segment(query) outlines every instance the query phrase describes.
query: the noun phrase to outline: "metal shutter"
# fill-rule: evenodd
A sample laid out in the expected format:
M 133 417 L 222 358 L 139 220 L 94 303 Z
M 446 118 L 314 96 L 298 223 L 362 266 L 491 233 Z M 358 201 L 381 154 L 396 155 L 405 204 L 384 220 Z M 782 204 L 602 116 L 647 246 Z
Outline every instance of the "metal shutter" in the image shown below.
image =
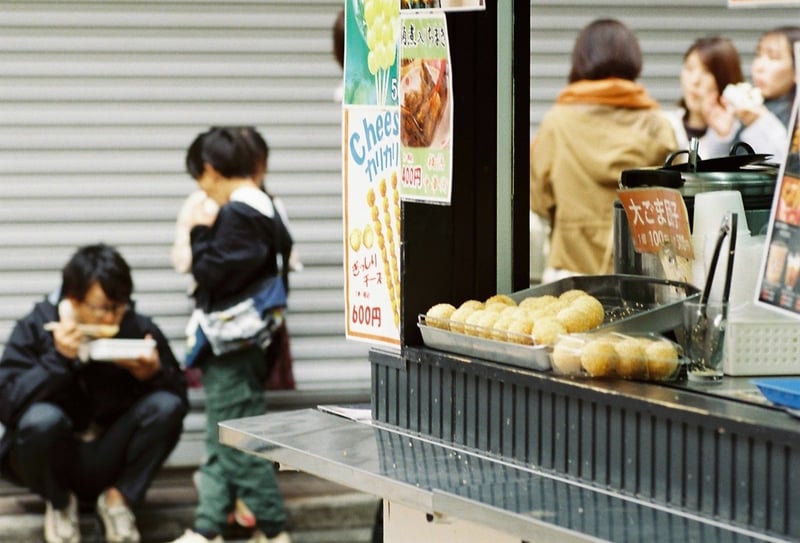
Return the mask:
M 345 341 L 342 286 L 340 106 L 332 99 L 341 74 L 332 54 L 331 28 L 341 0 L 150 1 L 62 1 L 0 2 L 0 307 L 0 341 L 5 341 L 15 320 L 59 283 L 59 270 L 77 246 L 102 240 L 118 247 L 134 269 L 135 294 L 140 310 L 154 316 L 172 341 L 176 354 L 183 354 L 183 330 L 191 305 L 185 294 L 189 281 L 172 270 L 168 259 L 175 218 L 184 197 L 196 186 L 183 170 L 185 149 L 197 133 L 214 124 L 253 124 L 263 132 L 271 147 L 267 186 L 284 200 L 305 270 L 292 276 L 289 323 L 298 389 L 369 389 L 368 345 Z

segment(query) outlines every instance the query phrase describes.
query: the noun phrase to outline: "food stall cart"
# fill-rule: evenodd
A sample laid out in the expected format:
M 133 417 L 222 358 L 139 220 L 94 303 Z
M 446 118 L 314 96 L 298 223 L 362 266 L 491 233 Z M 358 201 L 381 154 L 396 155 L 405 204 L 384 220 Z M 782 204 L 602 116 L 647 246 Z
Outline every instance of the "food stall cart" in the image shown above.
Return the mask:
M 484 299 L 498 292 L 516 292 L 528 287 L 528 82 L 529 4 L 491 1 L 484 12 L 447 13 L 452 64 L 455 109 L 465 113 L 454 118 L 453 196 L 450 206 L 403 202 L 401 338 L 399 349 L 376 347 L 371 350 L 372 392 L 369 408 L 332 406 L 221 423 L 221 442 L 384 499 L 384 541 L 598 541 L 711 542 L 787 541 L 800 539 L 800 419 L 764 401 L 747 378 L 727 378 L 713 388 L 682 382 L 653 383 L 624 380 L 575 379 L 489 359 L 430 348 L 423 340 L 417 317 L 442 300 Z

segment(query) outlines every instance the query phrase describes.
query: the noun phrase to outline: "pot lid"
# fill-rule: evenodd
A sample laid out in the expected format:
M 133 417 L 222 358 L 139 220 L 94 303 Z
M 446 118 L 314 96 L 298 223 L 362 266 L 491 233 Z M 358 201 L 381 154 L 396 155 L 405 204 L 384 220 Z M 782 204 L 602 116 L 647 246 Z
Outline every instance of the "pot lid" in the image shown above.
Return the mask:
M 752 147 L 744 142 L 738 142 L 732 147 L 729 156 L 718 157 L 704 160 L 696 155 L 693 167 L 692 150 L 681 150 L 671 153 L 666 159 L 663 168 L 669 170 L 673 170 L 681 172 L 732 172 L 739 171 L 746 166 L 763 164 L 772 156 L 771 154 L 755 153 Z M 688 159 L 686 163 L 672 164 L 679 155 L 687 154 Z M 744 149 L 746 153 L 739 153 L 739 149 Z

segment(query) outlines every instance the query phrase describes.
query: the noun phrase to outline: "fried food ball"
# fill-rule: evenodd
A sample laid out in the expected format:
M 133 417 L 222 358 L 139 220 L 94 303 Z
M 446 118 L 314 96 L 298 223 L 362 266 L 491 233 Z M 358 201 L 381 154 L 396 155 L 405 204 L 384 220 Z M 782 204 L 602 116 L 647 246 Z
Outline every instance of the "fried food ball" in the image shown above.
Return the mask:
M 559 311 L 555 318 L 566 328 L 568 333 L 576 333 L 585 332 L 591 329 L 594 321 L 585 310 L 575 307 L 569 306 Z
M 565 302 L 570 303 L 577 298 L 584 296 L 589 294 L 585 291 L 580 289 L 571 289 L 566 291 L 565 291 L 559 295 L 558 299 Z
M 495 303 L 499 303 L 510 306 L 516 306 L 517 304 L 510 296 L 503 294 L 496 294 L 486 299 L 485 304 L 487 305 Z
M 454 306 L 448 303 L 438 303 L 427 310 L 426 315 L 425 323 L 430 326 L 447 330 L 450 326 L 449 322 L 451 315 L 457 310 Z
M 360 229 L 356 227 L 352 229 L 348 237 L 350 247 L 352 251 L 356 252 L 360 249 L 362 242 L 362 233 Z
M 586 343 L 581 350 L 580 358 L 581 364 L 584 369 L 590 376 L 595 377 L 609 376 L 613 374 L 617 365 L 618 357 L 614 344 L 608 341 L 595 339 Z
M 461 304 L 463 305 L 457 309 L 450 315 L 450 331 L 458 333 L 465 333 L 465 325 L 467 318 L 476 310 L 473 306 Z
M 527 315 L 527 312 L 523 309 L 516 306 L 505 306 L 501 312 L 501 316 L 508 316 L 512 317 L 520 315 Z
M 471 299 L 462 303 L 459 307 L 459 309 L 462 307 L 469 307 L 473 309 L 483 309 L 484 307 L 484 303 L 478 300 Z
M 528 309 L 538 309 L 543 307 L 547 305 L 552 302 L 557 300 L 556 296 L 548 295 L 541 295 L 543 296 L 528 297 L 522 300 L 518 305 L 523 308 Z
M 639 338 L 627 337 L 620 340 L 614 345 L 618 356 L 616 368 L 616 372 L 620 377 L 636 379 L 647 378 L 648 372 L 646 350 L 646 345 Z
M 368 224 L 364 228 L 362 234 L 362 243 L 365 248 L 370 249 L 373 245 L 375 235 L 372 226 Z
M 465 322 L 464 327 L 464 332 L 468 335 L 475 336 L 479 336 L 479 332 L 480 320 L 487 312 L 483 309 L 476 309 L 468 316 Z
M 494 301 L 496 302 L 486 302 L 484 308 L 485 310 L 499 314 L 501 314 L 505 309 L 512 308 L 512 306 L 507 305 L 503 303 Z
M 536 345 L 552 345 L 558 340 L 559 336 L 567 333 L 566 329 L 559 321 L 552 317 L 544 317 L 535 321 L 533 326 L 532 333 Z
M 564 375 L 581 375 L 582 369 L 580 356 L 582 343 L 578 340 L 568 337 L 561 337 L 554 347 L 551 356 L 551 363 L 555 372 Z
M 584 312 L 589 320 L 589 329 L 595 328 L 601 325 L 605 318 L 605 309 L 601 302 L 596 298 L 590 295 L 581 296 L 570 302 L 570 307 L 574 307 Z
M 477 332 L 477 336 L 491 340 L 493 327 L 500 316 L 498 313 L 487 310 L 483 310 L 483 314 L 478 319 L 476 324 Z
M 513 319 L 509 325 L 507 331 L 507 339 L 509 342 L 526 345 L 533 345 L 534 341 L 531 335 L 532 328 L 534 324 L 532 320 L 528 318 L 518 318 Z
M 676 372 L 679 363 L 677 347 L 674 344 L 666 340 L 658 340 L 650 342 L 646 349 L 646 354 L 649 378 L 652 380 L 663 380 L 671 378 Z
M 504 342 L 508 341 L 508 328 L 514 320 L 514 317 L 510 315 L 505 315 L 501 314 L 495 322 L 492 328 L 491 339 Z
M 537 309 L 543 317 L 556 317 L 560 311 L 568 307 L 569 305 L 568 303 L 557 299 L 542 307 Z

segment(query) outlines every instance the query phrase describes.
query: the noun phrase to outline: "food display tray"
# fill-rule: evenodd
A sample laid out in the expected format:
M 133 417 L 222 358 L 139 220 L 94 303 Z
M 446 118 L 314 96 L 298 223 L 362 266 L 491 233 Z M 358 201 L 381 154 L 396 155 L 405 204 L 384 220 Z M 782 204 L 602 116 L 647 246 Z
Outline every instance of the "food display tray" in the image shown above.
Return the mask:
M 544 371 L 549 370 L 551 366 L 548 349 L 544 346 L 532 346 L 498 341 L 454 332 L 426 325 L 424 315 L 420 315 L 418 325 L 424 342 L 426 346 L 445 351 L 535 370 Z
M 699 297 L 699 290 L 691 284 L 680 282 L 634 275 L 615 274 L 594 276 L 576 276 L 518 291 L 508 295 L 518 303 L 528 297 L 548 295 L 557 296 L 566 291 L 576 289 L 582 290 L 598 299 L 604 305 L 605 315 L 604 323 L 596 330 L 629 333 L 660 333 L 679 329 L 682 325 L 682 306 L 684 300 Z M 454 332 L 426 325 L 424 315 L 419 315 L 418 325 L 425 345 L 432 348 L 540 371 L 551 370 L 550 348 L 546 346 L 535 346 L 504 342 Z
M 687 283 L 636 275 L 612 274 L 613 275 L 576 276 L 540 285 L 516 292 L 510 295 L 518 303 L 526 297 L 549 295 L 557 296 L 566 291 L 575 289 L 582 290 L 598 299 L 603 304 L 606 314 L 604 322 L 598 329 L 624 333 L 659 333 L 678 329 L 683 326 L 682 308 L 684 300 L 699 298 L 699 288 Z

